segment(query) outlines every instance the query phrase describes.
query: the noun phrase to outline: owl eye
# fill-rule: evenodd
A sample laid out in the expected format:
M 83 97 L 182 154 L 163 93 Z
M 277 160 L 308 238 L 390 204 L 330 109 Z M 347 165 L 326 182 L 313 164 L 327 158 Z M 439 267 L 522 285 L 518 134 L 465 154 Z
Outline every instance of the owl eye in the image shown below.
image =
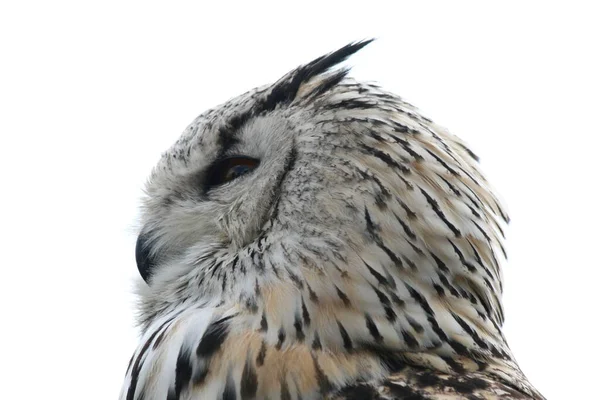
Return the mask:
M 217 186 L 231 181 L 254 170 L 259 164 L 259 160 L 250 157 L 240 156 L 234 156 L 217 161 L 210 169 L 207 182 L 208 186 Z

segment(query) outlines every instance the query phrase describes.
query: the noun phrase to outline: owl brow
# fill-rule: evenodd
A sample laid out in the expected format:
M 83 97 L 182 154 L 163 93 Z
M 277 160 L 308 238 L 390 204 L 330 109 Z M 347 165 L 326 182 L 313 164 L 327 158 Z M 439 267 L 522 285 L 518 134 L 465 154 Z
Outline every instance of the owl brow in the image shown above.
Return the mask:
M 216 160 L 221 159 L 227 150 L 239 142 L 239 139 L 235 136 L 238 131 L 245 125 L 252 115 L 249 111 L 241 114 L 236 115 L 229 119 L 227 123 L 219 129 L 217 143 L 219 147 L 219 151 L 217 155 Z
M 217 159 L 221 157 L 231 147 L 238 142 L 236 134 L 251 118 L 266 112 L 274 110 L 277 106 L 288 104 L 294 100 L 300 86 L 314 77 L 324 72 L 343 61 L 373 41 L 375 39 L 369 39 L 348 44 L 335 51 L 317 58 L 292 72 L 290 77 L 285 76 L 276 83 L 266 97 L 259 99 L 251 109 L 234 115 L 218 130 L 218 144 L 220 148 Z M 349 70 L 343 70 L 339 73 L 334 75 L 324 82 L 323 86 L 315 89 L 320 94 L 339 83 Z

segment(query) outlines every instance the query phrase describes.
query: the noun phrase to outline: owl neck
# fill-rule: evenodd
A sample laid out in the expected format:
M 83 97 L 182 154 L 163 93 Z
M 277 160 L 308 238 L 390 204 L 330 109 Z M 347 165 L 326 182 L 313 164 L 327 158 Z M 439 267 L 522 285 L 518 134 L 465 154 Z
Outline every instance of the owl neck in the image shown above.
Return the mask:
M 408 369 L 433 371 L 440 374 L 462 374 L 475 371 L 527 394 L 535 393 L 515 363 L 492 313 L 488 315 L 480 300 L 472 302 L 467 288 L 457 289 L 458 296 L 444 295 L 431 282 L 412 270 L 391 269 L 392 265 L 382 265 L 358 252 L 340 251 L 328 241 L 318 240 L 301 243 L 268 238 L 239 252 L 232 257 L 223 254 L 214 256 L 219 265 L 205 267 L 203 275 L 182 278 L 173 290 L 194 292 L 195 296 L 186 296 L 186 303 L 166 303 L 152 325 L 157 325 L 155 338 L 170 337 L 161 330 L 172 331 L 191 349 L 196 349 L 197 365 L 221 371 L 216 376 L 226 376 L 232 364 L 252 369 L 262 393 L 282 392 L 288 376 L 308 376 L 303 393 L 320 392 L 342 387 L 346 382 L 376 380 Z M 245 376 L 240 369 L 240 386 Z M 363 254 L 376 254 L 371 248 Z M 198 307 L 190 307 L 190 301 L 197 303 Z M 206 342 L 206 354 L 200 351 Z M 447 269 L 456 267 L 446 262 Z M 169 292 L 162 287 L 158 293 Z M 153 333 L 151 325 L 146 332 Z M 176 350 L 183 346 L 170 346 Z
M 479 320 L 477 311 L 463 301 L 452 302 L 433 294 L 416 281 L 405 286 L 409 296 L 400 296 L 398 286 L 394 292 L 385 287 L 364 283 L 350 275 L 331 280 L 325 275 L 308 269 L 303 272 L 304 285 L 295 278 L 286 283 L 259 285 L 260 296 L 264 299 L 259 305 L 252 329 L 261 332 L 270 351 L 303 348 L 309 348 L 313 354 L 323 352 L 341 357 L 344 361 L 360 369 L 361 362 L 384 366 L 381 370 L 371 367 L 370 372 L 384 375 L 407 368 L 428 369 L 443 374 L 464 374 L 468 372 L 477 372 L 523 393 L 532 394 L 534 390 L 518 367 L 498 327 L 490 321 Z M 359 379 L 373 378 L 358 375 Z M 346 365 L 344 374 L 350 369 Z
M 501 313 L 476 285 L 464 278 L 436 283 L 417 266 L 397 266 L 393 261 L 384 266 L 357 252 L 341 251 L 329 241 L 321 239 L 299 243 L 286 240 L 260 242 L 239 254 L 231 271 L 237 271 L 237 276 L 229 276 L 223 287 L 225 292 L 236 293 L 236 298 L 231 299 L 240 313 L 240 323 L 250 332 L 259 332 L 267 348 L 279 351 L 301 348 L 346 357 L 369 354 L 383 365 L 383 371 L 407 364 L 451 374 L 469 371 L 488 371 L 497 378 L 522 389 L 527 387 L 527 381 L 515 363 L 502 334 L 498 317 Z M 446 261 L 445 268 L 452 271 L 463 267 Z M 362 254 L 377 254 L 373 249 L 367 249 Z

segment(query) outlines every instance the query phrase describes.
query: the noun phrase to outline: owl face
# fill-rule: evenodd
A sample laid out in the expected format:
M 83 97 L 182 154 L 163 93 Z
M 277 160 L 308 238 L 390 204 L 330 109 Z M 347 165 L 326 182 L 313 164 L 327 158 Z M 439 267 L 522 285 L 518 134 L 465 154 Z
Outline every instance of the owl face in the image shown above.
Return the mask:
M 279 110 L 268 115 L 249 117 L 237 114 L 245 104 L 253 104 L 253 94 L 247 94 L 224 105 L 222 109 L 211 111 L 199 117 L 186 131 L 182 138 L 163 158 L 153 174 L 147 189 L 148 196 L 145 204 L 144 227 L 138 241 L 137 255 L 140 272 L 149 284 L 161 274 L 169 274 L 167 264 L 190 263 L 189 257 L 198 259 L 191 264 L 197 265 L 203 257 L 213 257 L 215 252 L 233 255 L 257 239 L 273 211 L 281 190 L 281 183 L 293 165 L 294 159 L 293 146 L 295 130 L 285 114 L 293 116 L 288 110 Z M 236 118 L 249 118 L 237 126 Z

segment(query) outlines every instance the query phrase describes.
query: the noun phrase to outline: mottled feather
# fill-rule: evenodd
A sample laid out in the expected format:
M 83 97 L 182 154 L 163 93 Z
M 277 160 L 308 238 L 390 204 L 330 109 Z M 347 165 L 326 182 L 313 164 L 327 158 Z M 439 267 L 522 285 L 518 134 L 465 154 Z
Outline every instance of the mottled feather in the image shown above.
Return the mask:
M 477 157 L 462 141 L 420 114 L 412 105 L 375 85 L 357 82 L 347 76 L 349 70 L 333 68 L 369 42 L 353 43 L 289 72 L 272 85 L 257 88 L 200 115 L 162 157 L 148 180 L 136 257 L 144 282 L 139 285 L 141 340 L 127 371 L 121 396 L 122 400 L 189 399 L 543 399 L 518 368 L 503 335 L 501 262 L 504 256 L 503 227 L 509 219 L 479 167 Z

